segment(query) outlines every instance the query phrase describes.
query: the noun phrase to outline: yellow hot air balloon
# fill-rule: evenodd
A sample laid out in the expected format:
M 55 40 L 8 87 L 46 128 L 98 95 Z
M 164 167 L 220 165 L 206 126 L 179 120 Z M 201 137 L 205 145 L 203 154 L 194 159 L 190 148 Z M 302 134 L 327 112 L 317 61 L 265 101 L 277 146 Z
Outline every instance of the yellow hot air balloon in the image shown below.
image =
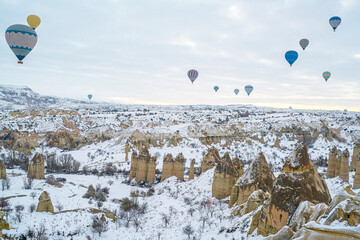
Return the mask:
M 30 15 L 27 17 L 27 21 L 29 25 L 29 26 L 35 30 L 40 24 L 41 20 L 39 19 L 41 18 L 36 15 Z

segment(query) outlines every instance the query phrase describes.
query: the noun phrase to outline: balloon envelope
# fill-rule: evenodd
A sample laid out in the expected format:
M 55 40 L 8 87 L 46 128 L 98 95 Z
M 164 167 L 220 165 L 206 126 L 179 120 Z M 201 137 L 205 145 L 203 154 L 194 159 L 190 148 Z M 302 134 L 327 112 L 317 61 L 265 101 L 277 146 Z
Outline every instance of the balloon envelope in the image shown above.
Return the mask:
M 331 74 L 330 72 L 326 71 L 323 73 L 323 77 L 325 80 L 326 81 L 330 78 Z
M 89 100 L 91 100 L 93 96 L 92 94 L 89 94 L 88 97 Z
M 333 16 L 335 17 L 331 17 L 329 21 L 329 23 L 333 29 L 335 33 L 336 28 L 340 25 L 341 21 L 341 18 L 337 16 Z
M 18 58 L 19 62 L 17 63 L 22 63 L 22 61 L 27 55 L 35 46 L 37 42 L 37 35 L 35 31 L 31 28 L 28 26 L 20 24 L 16 24 L 9 27 L 8 28 L 5 33 L 5 37 L 7 42 L 9 46 L 16 56 Z
M 41 22 L 40 17 L 39 17 L 36 15 L 30 15 L 27 17 L 27 21 L 29 25 L 29 26 L 35 30 L 40 24 Z
M 234 92 L 237 96 L 239 92 L 239 89 L 234 89 Z
M 249 97 L 250 94 L 253 90 L 253 86 L 251 85 L 246 85 L 245 88 L 245 90 Z
M 299 42 L 300 45 L 303 49 L 304 51 L 305 49 L 309 44 L 309 40 L 307 39 L 301 39 Z
M 214 86 L 215 93 L 216 92 L 220 89 L 219 88 L 218 86 Z
M 198 76 L 198 71 L 194 69 L 190 69 L 192 70 L 189 70 L 187 74 L 192 83 L 193 83 Z
M 288 62 L 290 65 L 291 67 L 292 65 L 295 61 L 296 61 L 298 57 L 298 53 L 296 51 L 292 50 L 288 51 L 285 54 L 285 58 Z

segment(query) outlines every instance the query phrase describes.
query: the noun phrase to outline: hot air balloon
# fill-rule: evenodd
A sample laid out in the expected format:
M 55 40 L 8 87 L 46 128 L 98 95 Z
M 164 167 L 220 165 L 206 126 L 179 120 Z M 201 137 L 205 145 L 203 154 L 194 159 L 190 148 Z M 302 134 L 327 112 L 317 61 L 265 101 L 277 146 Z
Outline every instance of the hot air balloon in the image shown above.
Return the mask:
M 333 16 L 335 17 L 331 17 L 329 20 L 329 24 L 330 24 L 334 31 L 335 33 L 336 28 L 339 26 L 341 22 L 341 18 L 337 16 Z
M 216 92 L 220 89 L 219 88 L 218 86 L 214 86 L 215 93 Z
M 285 58 L 288 62 L 290 65 L 291 67 L 292 65 L 295 61 L 296 61 L 298 57 L 298 53 L 296 51 L 292 50 L 288 51 L 285 54 Z
M 234 92 L 237 96 L 239 92 L 239 89 L 234 89 Z
M 249 96 L 253 90 L 253 86 L 251 85 L 246 85 L 245 88 L 245 90 L 248 95 Z
M 27 21 L 29 25 L 29 26 L 35 30 L 40 24 L 41 22 L 40 17 L 39 17 L 36 15 L 30 15 L 27 17 Z
M 307 39 L 301 39 L 299 42 L 300 45 L 303 49 L 304 51 L 305 49 L 309 44 L 309 40 Z
M 190 69 L 192 70 L 189 70 L 187 74 L 192 83 L 193 83 L 198 76 L 198 71 L 194 69 Z
M 88 99 L 91 100 L 93 96 L 92 94 L 88 94 Z
M 323 76 L 323 77 L 325 80 L 326 81 L 330 78 L 331 74 L 330 72 L 326 71 L 322 74 Z
M 16 25 L 12 25 L 6 30 L 5 35 L 6 40 L 9 46 L 19 60 L 18 63 L 20 64 L 24 63 L 22 61 L 27 55 L 35 46 L 37 42 L 37 35 L 35 31 L 31 28 L 28 26 L 20 24 L 14 24 Z

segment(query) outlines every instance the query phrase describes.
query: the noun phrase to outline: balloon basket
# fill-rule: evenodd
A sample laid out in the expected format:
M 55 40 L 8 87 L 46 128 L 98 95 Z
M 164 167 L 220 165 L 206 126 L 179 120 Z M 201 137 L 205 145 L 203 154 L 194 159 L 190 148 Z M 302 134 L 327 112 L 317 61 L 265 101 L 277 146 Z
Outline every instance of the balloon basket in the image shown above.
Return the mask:
M 22 61 L 18 61 L 18 64 L 23 64 L 23 62 Z

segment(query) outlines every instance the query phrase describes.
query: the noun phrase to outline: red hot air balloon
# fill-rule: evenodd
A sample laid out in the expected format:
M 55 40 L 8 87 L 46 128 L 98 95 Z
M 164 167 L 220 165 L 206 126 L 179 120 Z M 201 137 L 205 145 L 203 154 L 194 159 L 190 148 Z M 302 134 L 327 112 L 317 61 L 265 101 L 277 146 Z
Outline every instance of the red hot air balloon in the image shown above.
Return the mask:
M 190 69 L 192 70 L 189 70 L 187 74 L 192 83 L 193 83 L 198 76 L 198 71 L 194 69 Z

